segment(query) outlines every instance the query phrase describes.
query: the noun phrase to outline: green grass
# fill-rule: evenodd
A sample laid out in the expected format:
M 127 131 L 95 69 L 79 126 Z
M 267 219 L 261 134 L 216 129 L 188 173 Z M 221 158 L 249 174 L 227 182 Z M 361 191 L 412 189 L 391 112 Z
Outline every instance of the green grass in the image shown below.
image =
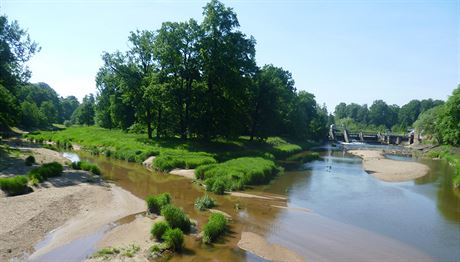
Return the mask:
M 224 163 L 205 165 L 198 167 L 195 171 L 196 177 L 205 181 L 207 190 L 218 194 L 222 194 L 226 191 L 239 190 L 243 189 L 245 185 L 255 185 L 267 183 L 279 170 L 274 162 L 270 160 L 258 157 L 243 157 L 224 162 Z
M 56 177 L 61 175 L 63 170 L 63 166 L 59 163 L 55 162 L 50 162 L 52 163 L 46 163 L 39 167 L 33 169 L 27 173 L 27 177 L 32 181 L 33 180 L 37 181 L 42 182 L 52 177 Z
M 210 217 L 207 224 L 204 225 L 204 229 L 203 242 L 206 243 L 211 243 L 215 241 L 218 237 L 225 233 L 227 225 L 227 220 L 224 215 L 217 213 L 213 213 Z
M 182 231 L 186 233 L 190 232 L 191 226 L 191 222 L 189 218 L 181 208 L 171 205 L 165 205 L 161 210 L 161 215 L 164 216 L 166 221 L 167 221 L 171 228 L 178 228 L 182 230 Z
M 91 257 L 94 258 L 108 258 L 109 256 L 116 255 L 120 253 L 120 249 L 112 247 L 106 247 L 104 248 L 103 248 L 94 253 Z
M 154 159 L 153 166 L 158 169 L 164 171 L 169 171 L 175 168 L 181 168 L 192 169 L 202 165 L 208 164 L 212 164 L 217 162 L 211 154 L 203 152 L 190 152 L 183 150 L 172 150 L 168 151 L 165 151 Z
M 167 230 L 171 228 L 167 222 L 165 221 L 160 221 L 153 224 L 151 230 L 151 235 L 157 239 L 157 240 L 161 240 L 163 235 L 166 231 Z
M 439 158 L 444 159 L 449 162 L 450 165 L 454 168 L 456 173 L 452 180 L 452 182 L 454 189 L 459 190 L 460 190 L 460 150 L 458 147 L 448 146 L 444 145 L 426 152 L 425 155 L 431 158 Z
M 170 204 L 171 200 L 171 195 L 168 193 L 163 193 L 155 196 L 151 195 L 150 195 L 146 197 L 147 208 L 148 210 L 147 211 L 151 214 L 159 214 L 164 206 Z
M 166 230 L 166 231 L 163 235 L 163 237 L 162 237 L 166 244 L 169 248 L 170 249 L 174 251 L 180 251 L 183 249 L 184 243 L 184 235 L 181 229 L 177 228 L 171 229 L 173 228 L 170 228 Z
M 12 196 L 24 194 L 30 191 L 30 189 L 28 186 L 28 179 L 24 176 L 14 176 L 16 177 L 0 178 L 0 187 L 7 195 Z
M 129 133 L 118 130 L 111 130 L 93 126 L 74 126 L 58 131 L 51 131 L 31 132 L 24 137 L 35 142 L 42 142 L 53 141 L 60 147 L 69 147 L 73 144 L 78 144 L 85 150 L 93 154 L 100 154 L 118 159 L 140 163 L 150 156 L 156 156 L 153 166 L 158 170 L 168 171 L 174 168 L 195 168 L 199 166 L 220 162 L 242 157 L 259 157 L 272 160 L 276 158 L 284 158 L 301 150 L 300 145 L 292 144 L 283 139 L 275 137 L 268 138 L 266 141 L 251 141 L 246 137 L 240 137 L 239 139 L 229 140 L 218 138 L 211 141 L 192 140 L 183 140 L 176 138 L 163 139 L 151 141 L 147 139 L 145 134 L 139 134 Z
M 294 161 L 303 163 L 315 160 L 320 159 L 320 156 L 318 152 L 312 152 L 306 151 L 296 154 L 295 154 L 286 158 L 287 161 Z
M 71 167 L 76 170 L 83 170 L 88 171 L 95 175 L 101 175 L 101 172 L 98 166 L 89 162 L 85 161 L 80 161 L 76 162 L 72 162 Z
M 212 198 L 207 194 L 206 194 L 202 197 L 200 197 L 195 200 L 195 208 L 196 208 L 201 211 L 204 211 L 215 206 L 215 200 Z

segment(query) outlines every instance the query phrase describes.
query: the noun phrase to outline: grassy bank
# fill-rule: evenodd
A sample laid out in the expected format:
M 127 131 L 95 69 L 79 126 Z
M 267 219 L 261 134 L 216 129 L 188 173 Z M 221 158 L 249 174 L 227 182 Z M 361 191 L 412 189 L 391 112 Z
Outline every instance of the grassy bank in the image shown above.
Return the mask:
M 25 135 L 25 138 L 38 142 L 53 142 L 57 145 L 63 147 L 69 147 L 73 144 L 77 144 L 85 150 L 95 154 L 101 154 L 118 159 L 134 162 L 141 162 L 150 156 L 158 156 L 154 163 L 154 167 L 161 170 L 169 170 L 175 168 L 194 168 L 206 164 L 221 162 L 239 157 L 254 156 L 270 159 L 281 159 L 293 154 L 299 152 L 303 149 L 298 145 L 290 143 L 278 137 L 269 138 L 265 141 L 251 141 L 246 137 L 241 137 L 233 140 L 217 139 L 210 141 L 195 140 L 193 139 L 185 141 L 176 138 L 164 139 L 157 141 L 150 141 L 146 139 L 145 134 L 136 134 L 128 133 L 118 130 L 112 130 L 91 126 L 75 126 L 59 131 L 49 131 L 35 132 Z
M 456 171 L 456 174 L 452 181 L 453 181 L 453 186 L 456 190 L 460 190 L 460 148 L 456 147 L 448 146 L 441 146 L 430 150 L 423 155 L 432 158 L 437 158 L 444 159 L 448 161 L 450 165 L 452 165 Z
M 267 183 L 274 175 L 280 171 L 279 169 L 272 160 L 266 159 L 259 157 L 241 157 L 243 158 L 238 158 L 217 164 L 204 165 L 199 167 L 194 171 L 197 178 L 205 181 L 207 190 L 218 194 L 222 194 L 226 191 L 239 190 L 243 189 L 245 185 L 255 185 Z

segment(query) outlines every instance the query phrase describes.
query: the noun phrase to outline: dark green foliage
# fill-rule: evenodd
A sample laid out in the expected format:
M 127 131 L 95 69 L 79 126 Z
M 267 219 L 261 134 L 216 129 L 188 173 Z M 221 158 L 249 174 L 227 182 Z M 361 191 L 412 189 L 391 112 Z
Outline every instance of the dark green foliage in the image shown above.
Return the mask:
M 154 223 L 151 229 L 151 235 L 155 237 L 157 240 L 161 240 L 162 238 L 162 237 L 167 230 L 171 228 L 168 223 L 164 221 L 162 221 Z
M 63 170 L 63 166 L 60 164 L 56 162 L 50 162 L 52 163 L 47 163 L 42 165 L 42 166 L 35 168 L 28 172 L 27 176 L 28 176 L 29 180 L 33 180 L 31 179 L 37 180 L 40 182 L 42 182 L 52 177 L 56 177 L 61 175 Z
M 318 152 L 301 152 L 303 153 L 296 154 L 289 157 L 285 160 L 292 161 L 298 161 L 302 163 L 303 163 L 319 159 L 320 157 Z
M 30 155 L 31 156 L 26 157 L 25 161 L 25 165 L 30 166 L 35 163 L 35 159 L 34 157 Z
M 94 96 L 92 94 L 88 95 L 87 95 L 83 98 L 83 102 L 76 108 L 71 117 L 71 121 L 73 124 L 88 125 L 93 125 L 95 122 L 95 100 Z
M 195 206 L 198 210 L 203 211 L 207 209 L 211 208 L 215 206 L 215 200 L 212 198 L 207 194 L 206 194 L 202 197 L 200 197 L 195 200 Z
M 171 203 L 171 197 L 169 193 L 163 193 L 155 196 L 149 195 L 151 196 L 147 196 L 146 201 L 149 213 L 159 214 L 162 210 L 163 207 Z
M 186 233 L 190 232 L 191 224 L 190 220 L 183 210 L 182 209 L 172 205 L 165 205 L 161 210 L 161 215 L 165 217 L 166 220 L 171 227 L 172 228 L 178 228 L 182 230 L 182 231 Z
M 244 185 L 254 185 L 267 183 L 278 171 L 278 169 L 273 161 L 258 157 L 243 157 L 224 162 L 224 163 L 200 166 L 195 170 L 195 174 L 198 179 L 205 180 L 207 190 L 218 194 L 222 194 L 226 191 L 237 190 L 243 189 Z
M 211 243 L 215 241 L 218 237 L 225 233 L 227 225 L 227 220 L 224 215 L 217 213 L 213 213 L 210 217 L 207 224 L 204 225 L 204 229 L 203 242 L 206 243 Z
M 25 176 L 14 176 L 16 177 L 0 178 L 0 187 L 7 195 L 12 196 L 23 194 L 24 194 L 30 191 L 30 188 L 27 186 L 28 180 Z
M 77 162 L 72 162 L 71 167 L 74 169 L 79 170 L 83 170 L 88 171 L 95 175 L 101 175 L 101 172 L 98 166 L 89 162 L 85 161 L 79 161 Z
M 180 251 L 183 249 L 184 241 L 184 235 L 181 229 L 177 228 L 168 228 L 164 234 L 163 233 L 162 239 L 164 240 L 168 247 L 174 251 Z

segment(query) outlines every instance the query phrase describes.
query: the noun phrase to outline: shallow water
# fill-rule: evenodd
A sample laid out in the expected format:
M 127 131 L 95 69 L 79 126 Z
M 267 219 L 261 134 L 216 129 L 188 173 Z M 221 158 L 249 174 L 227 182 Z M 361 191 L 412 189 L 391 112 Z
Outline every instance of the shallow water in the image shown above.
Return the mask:
M 214 246 L 205 246 L 190 237 L 186 238 L 186 250 L 183 254 L 175 256 L 170 260 L 205 261 L 218 259 L 224 261 L 263 261 L 250 253 L 239 249 L 236 245 L 240 237 L 242 231 L 252 231 L 265 237 L 271 242 L 280 244 L 297 252 L 310 260 L 359 261 L 379 260 L 386 261 L 404 260 L 409 261 L 460 261 L 460 210 L 459 203 L 460 195 L 456 195 L 452 188 L 453 169 L 444 161 L 409 159 L 427 164 L 431 170 L 428 175 L 411 182 L 393 183 L 379 181 L 363 171 L 360 158 L 349 155 L 341 151 L 333 151 L 331 147 L 326 147 L 321 160 L 302 165 L 298 170 L 288 171 L 274 180 L 271 184 L 247 190 L 249 192 L 274 194 L 287 196 L 288 201 L 251 199 L 212 195 L 217 199 L 219 209 L 228 213 L 233 217 L 228 235 Z M 105 177 L 143 199 L 149 194 L 171 192 L 173 203 L 184 208 L 186 212 L 202 226 L 207 220 L 209 213 L 196 211 L 193 206 L 194 200 L 205 192 L 200 186 L 185 178 L 149 172 L 140 165 L 78 153 L 82 158 L 95 162 L 100 166 Z M 278 208 L 287 204 L 288 207 L 309 209 L 312 211 Z

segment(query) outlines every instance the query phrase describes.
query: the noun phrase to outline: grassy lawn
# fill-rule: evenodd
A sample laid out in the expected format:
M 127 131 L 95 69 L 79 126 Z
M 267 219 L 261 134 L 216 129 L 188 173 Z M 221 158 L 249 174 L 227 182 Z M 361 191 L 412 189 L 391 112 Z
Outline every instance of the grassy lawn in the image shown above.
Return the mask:
M 258 184 L 268 182 L 273 174 L 279 170 L 275 163 L 275 159 L 284 159 L 294 154 L 302 151 L 301 146 L 290 143 L 278 137 L 271 137 L 264 141 L 250 141 L 248 137 L 242 137 L 233 140 L 217 139 L 210 141 L 205 141 L 193 139 L 185 140 L 174 138 L 149 141 L 144 134 L 136 134 L 128 133 L 118 130 L 111 130 L 93 126 L 74 126 L 58 131 L 45 131 L 28 133 L 25 138 L 39 142 L 55 142 L 57 146 L 67 148 L 76 144 L 89 152 L 132 162 L 142 162 L 150 156 L 157 156 L 152 165 L 158 170 L 167 171 L 176 168 L 197 168 L 202 166 L 199 177 L 211 185 L 218 180 L 217 184 L 225 183 L 225 190 L 241 189 L 248 184 Z

